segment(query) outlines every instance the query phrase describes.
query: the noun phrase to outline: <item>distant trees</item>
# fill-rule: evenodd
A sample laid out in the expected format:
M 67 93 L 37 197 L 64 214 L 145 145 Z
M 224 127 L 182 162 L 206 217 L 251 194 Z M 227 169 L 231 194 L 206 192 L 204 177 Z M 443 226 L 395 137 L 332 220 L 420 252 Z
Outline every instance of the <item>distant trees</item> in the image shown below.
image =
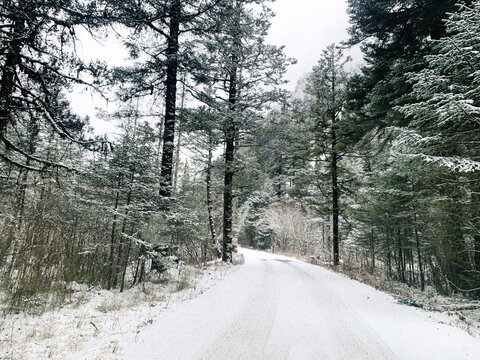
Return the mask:
M 322 238 L 322 223 L 315 215 L 304 211 L 297 205 L 293 202 L 275 202 L 266 207 L 260 217 L 257 226 L 265 232 L 270 235 L 272 243 L 271 245 L 272 251 L 294 252 L 303 256 L 310 255 L 315 255 L 325 257 L 325 251 L 331 253 L 331 249 L 327 249 Z
M 231 261 L 233 248 L 234 186 L 234 175 L 239 170 L 236 158 L 238 149 L 245 133 L 253 128 L 263 107 L 282 98 L 282 92 L 277 86 L 283 83 L 282 77 L 291 61 L 282 53 L 284 49 L 266 44 L 265 40 L 270 24 L 271 12 L 267 6 L 267 1 L 239 0 L 230 0 L 222 3 L 216 15 L 216 32 L 205 41 L 204 47 L 208 60 L 208 70 L 199 79 L 212 91 L 199 93 L 198 97 L 218 111 L 223 121 L 221 125 L 225 145 L 224 158 L 223 228 L 222 258 L 225 261 Z
M 339 221 L 344 212 L 340 204 L 340 200 L 346 188 L 345 181 L 344 157 L 349 151 L 349 133 L 348 120 L 345 113 L 347 74 L 344 67 L 349 60 L 340 48 L 332 44 L 322 53 L 319 61 L 305 81 L 305 94 L 303 99 L 296 99 L 291 106 L 286 106 L 279 112 L 270 113 L 270 122 L 264 126 L 265 135 L 258 138 L 259 143 L 260 160 L 275 184 L 276 192 L 279 200 L 289 196 L 296 198 L 323 217 L 322 221 L 328 222 L 327 218 L 331 219 L 329 226 L 333 232 L 328 240 L 331 245 L 331 252 L 334 265 L 338 265 L 340 261 L 340 238 Z

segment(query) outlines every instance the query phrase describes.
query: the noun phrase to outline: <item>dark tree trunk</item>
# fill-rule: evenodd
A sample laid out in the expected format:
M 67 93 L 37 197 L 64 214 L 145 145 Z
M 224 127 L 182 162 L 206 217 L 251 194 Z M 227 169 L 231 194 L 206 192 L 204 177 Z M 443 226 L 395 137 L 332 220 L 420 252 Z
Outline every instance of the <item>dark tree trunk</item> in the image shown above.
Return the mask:
M 335 69 L 332 70 L 331 87 L 332 92 L 331 105 L 332 105 L 330 117 L 331 117 L 331 127 L 330 131 L 331 141 L 331 152 L 330 156 L 332 197 L 332 231 L 333 253 L 333 262 L 334 266 L 339 265 L 339 199 L 338 176 L 338 161 L 336 124 L 337 122 L 337 109 L 335 108 L 337 100 L 336 98 L 337 82 Z
M 178 127 L 177 142 L 175 150 L 175 158 L 174 156 L 175 162 L 174 167 L 173 188 L 173 192 L 176 193 L 177 192 L 178 178 L 178 171 L 180 164 L 180 152 L 182 136 L 182 121 L 183 121 L 180 117 L 178 120 Z M 181 106 L 180 108 L 181 112 L 184 108 L 185 104 L 186 89 L 185 84 L 186 77 L 184 73 L 183 80 L 183 86 L 181 98 Z
M 392 264 L 391 245 L 391 233 L 390 229 L 387 228 L 386 235 L 386 259 L 387 273 L 387 277 L 389 280 L 392 279 Z
M 167 198 L 171 197 L 172 189 L 173 160 L 174 150 L 174 138 L 175 132 L 176 110 L 177 80 L 178 64 L 179 40 L 181 9 L 181 0 L 171 0 L 170 9 L 170 21 L 168 42 L 167 49 L 167 67 L 166 76 L 165 114 L 163 140 L 163 146 L 161 167 L 160 190 L 160 196 Z
M 478 235 L 474 235 L 474 260 L 475 266 L 478 271 L 480 271 L 480 234 L 476 234 Z
M 413 285 L 415 283 L 415 279 L 414 262 L 413 249 L 411 248 L 408 249 L 409 265 L 410 269 L 409 280 L 409 285 Z
M 371 266 L 371 273 L 372 271 L 372 274 L 375 269 L 375 246 L 374 231 L 372 227 L 371 231 L 370 242 L 370 248 Z
M 223 226 L 223 237 L 222 256 L 222 260 L 226 262 L 230 262 L 232 258 L 233 238 L 232 228 L 233 210 L 233 179 L 234 173 L 233 168 L 234 154 L 235 126 L 232 118 L 227 126 L 226 133 L 225 167 L 224 182 L 224 203 Z
M 397 269 L 400 280 L 405 283 L 405 269 L 404 260 L 403 247 L 402 243 L 400 227 L 398 227 L 397 237 L 398 245 L 398 256 Z
M 332 140 L 331 151 L 332 149 L 331 158 L 331 170 L 332 192 L 332 229 L 333 251 L 333 261 L 334 265 L 338 265 L 340 257 L 339 256 L 339 200 L 338 177 L 338 156 L 336 146 L 336 133 L 335 124 L 336 116 L 337 115 L 333 114 L 332 118 L 332 122 L 331 136 Z
M 480 282 L 480 188 L 477 186 L 472 192 L 473 216 L 476 220 L 475 227 L 474 231 L 476 232 L 474 235 L 474 261 L 475 269 L 477 272 L 476 277 Z
M 118 188 L 116 192 L 113 221 L 112 226 L 111 237 L 110 242 L 109 267 L 108 277 L 107 282 L 107 289 L 110 289 L 115 281 L 116 277 L 116 268 L 114 262 L 115 242 L 116 244 L 115 237 L 117 222 L 117 212 L 119 204 L 120 190 L 119 190 L 121 183 L 121 176 L 119 175 L 117 184 Z
M 3 72 L 1 80 L 0 95 L 0 140 L 5 135 L 6 127 L 10 120 L 10 116 L 9 109 L 12 95 L 14 91 L 15 83 L 15 78 L 16 68 L 20 61 L 21 39 L 23 38 L 21 34 L 23 30 L 23 26 L 20 21 L 16 21 L 13 27 L 12 41 L 10 43 L 10 47 L 7 51 L 5 62 L 3 65 Z
M 334 265 L 339 265 L 339 206 L 338 202 L 339 196 L 337 178 L 337 162 L 336 153 L 334 153 L 332 160 L 332 199 L 333 203 L 332 216 L 332 226 L 333 234 L 332 232 L 333 240 L 333 249 Z
M 230 75 L 229 82 L 229 98 L 230 116 L 228 116 L 225 131 L 225 140 L 226 144 L 225 153 L 224 193 L 223 235 L 222 260 L 226 262 L 231 262 L 232 258 L 233 242 L 232 224 L 233 216 L 233 183 L 234 169 L 233 167 L 235 148 L 236 129 L 235 122 L 235 108 L 237 93 L 237 57 L 235 53 L 232 57 L 233 68 Z
M 414 226 L 416 242 L 416 247 L 418 262 L 419 269 L 420 279 L 421 290 L 424 291 L 425 287 L 425 279 L 423 265 L 422 257 L 421 252 L 419 236 L 418 231 L 418 227 L 417 216 L 415 212 L 414 215 Z
M 277 179 L 276 190 L 276 196 L 280 199 L 282 198 L 283 194 L 282 185 L 283 165 L 283 157 L 284 156 L 280 155 L 279 160 L 278 159 L 279 163 L 277 170 L 278 180 Z
M 213 207 L 211 195 L 211 183 L 212 161 L 212 151 L 211 144 L 209 144 L 208 155 L 207 165 L 206 172 L 206 196 L 207 204 L 208 218 L 211 237 L 211 242 L 213 249 L 217 249 L 216 237 L 216 233 L 215 228 L 213 216 Z
M 237 81 L 239 58 L 240 50 L 242 46 L 236 29 L 232 29 L 233 33 L 233 47 L 231 57 L 231 67 L 229 71 L 229 87 L 228 92 L 229 114 L 226 119 L 225 130 L 225 150 L 224 191 L 223 235 L 222 250 L 222 260 L 225 262 L 232 262 L 233 240 L 233 233 L 232 229 L 233 217 L 233 188 L 234 166 L 235 144 L 237 136 L 237 131 L 235 121 L 235 115 L 238 87 Z M 238 2 L 235 5 L 240 6 Z

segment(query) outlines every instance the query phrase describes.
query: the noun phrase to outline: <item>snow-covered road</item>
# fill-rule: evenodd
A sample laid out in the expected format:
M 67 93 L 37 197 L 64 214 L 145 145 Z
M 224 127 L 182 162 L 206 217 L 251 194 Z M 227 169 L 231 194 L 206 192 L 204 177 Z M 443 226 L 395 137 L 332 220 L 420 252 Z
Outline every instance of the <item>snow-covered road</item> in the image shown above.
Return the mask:
M 195 359 L 222 360 L 245 359 L 409 359 L 480 359 L 480 340 L 472 337 L 463 331 L 439 321 L 445 316 L 398 304 L 392 297 L 367 286 L 320 267 L 307 264 L 291 258 L 242 249 L 246 260 L 243 266 L 224 280 L 200 296 L 158 316 L 152 324 L 141 331 L 131 344 L 123 344 L 123 355 L 125 359 L 191 360 Z

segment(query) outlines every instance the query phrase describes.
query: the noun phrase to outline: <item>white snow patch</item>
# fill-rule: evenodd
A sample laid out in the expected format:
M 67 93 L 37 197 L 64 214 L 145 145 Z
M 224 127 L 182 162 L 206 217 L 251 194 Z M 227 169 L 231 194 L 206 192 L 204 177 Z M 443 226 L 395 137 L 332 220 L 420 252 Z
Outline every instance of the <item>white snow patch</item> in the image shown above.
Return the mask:
M 133 339 L 145 327 L 156 322 L 159 315 L 164 311 L 173 309 L 202 293 L 230 274 L 235 267 L 222 265 L 217 263 L 203 270 L 187 266 L 169 270 L 169 281 L 164 284 L 144 283 L 124 292 L 101 290 L 78 284 L 71 285 L 72 294 L 68 305 L 54 311 L 49 311 L 37 316 L 24 313 L 10 314 L 0 318 L 0 359 L 17 360 L 33 360 L 44 359 L 63 360 L 76 354 L 89 353 L 86 359 L 100 359 L 105 360 L 122 358 L 125 343 L 123 339 Z

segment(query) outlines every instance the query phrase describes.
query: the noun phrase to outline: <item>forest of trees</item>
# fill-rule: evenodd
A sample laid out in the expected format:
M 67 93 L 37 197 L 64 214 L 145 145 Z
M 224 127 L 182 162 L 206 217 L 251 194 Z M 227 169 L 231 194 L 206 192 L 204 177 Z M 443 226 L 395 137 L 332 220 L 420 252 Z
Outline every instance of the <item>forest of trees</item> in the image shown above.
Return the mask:
M 286 192 L 289 202 L 283 210 L 295 217 L 294 203 L 307 214 L 304 228 L 314 227 L 319 234 L 312 238 L 304 237 L 305 244 L 299 247 L 293 237 L 284 244 L 280 239 L 287 231 L 274 223 L 270 209 L 256 235 L 247 235 L 247 243 L 264 242 L 263 235 L 273 231 L 274 239 L 286 249 L 327 257 L 334 265 L 339 263 L 339 253 L 344 262 L 371 271 L 382 271 L 387 278 L 424 289 L 428 285 L 444 293 L 458 292 L 474 296 L 480 292 L 480 171 L 479 71 L 480 2 L 434 1 L 396 1 L 350 0 L 349 7 L 351 37 L 345 45 L 360 45 L 364 55 L 364 66 L 350 74 L 345 72 L 346 59 L 341 49 L 332 45 L 324 51 L 317 65 L 303 83 L 304 91 L 263 124 L 259 146 L 260 161 L 277 187 L 278 202 Z
M 147 279 L 152 271 L 164 272 L 170 262 L 180 260 L 201 266 L 213 258 L 231 262 L 236 243 L 262 249 L 278 250 L 316 258 L 323 263 L 352 265 L 422 289 L 430 285 L 443 293 L 460 292 L 471 297 L 480 293 L 480 86 L 480 1 L 452 0 L 404 1 L 349 0 L 350 38 L 342 44 L 332 44 L 320 54 L 318 64 L 298 84 L 294 94 L 284 90 L 284 73 L 295 60 L 285 56 L 283 48 L 265 43 L 273 13 L 267 0 L 4 0 L 0 6 L 0 279 L 13 309 L 44 301 L 52 295 L 63 297 L 69 283 L 76 282 L 123 290 Z M 80 87 L 116 103 L 114 112 L 99 114 L 121 125 L 110 138 L 94 137 L 89 120 L 72 112 L 67 95 Z M 101 62 L 86 62 L 76 51 L 80 37 L 100 38 L 118 29 L 130 58 L 127 65 L 117 68 Z M 348 72 L 347 47 L 360 44 L 365 59 L 361 68 Z

